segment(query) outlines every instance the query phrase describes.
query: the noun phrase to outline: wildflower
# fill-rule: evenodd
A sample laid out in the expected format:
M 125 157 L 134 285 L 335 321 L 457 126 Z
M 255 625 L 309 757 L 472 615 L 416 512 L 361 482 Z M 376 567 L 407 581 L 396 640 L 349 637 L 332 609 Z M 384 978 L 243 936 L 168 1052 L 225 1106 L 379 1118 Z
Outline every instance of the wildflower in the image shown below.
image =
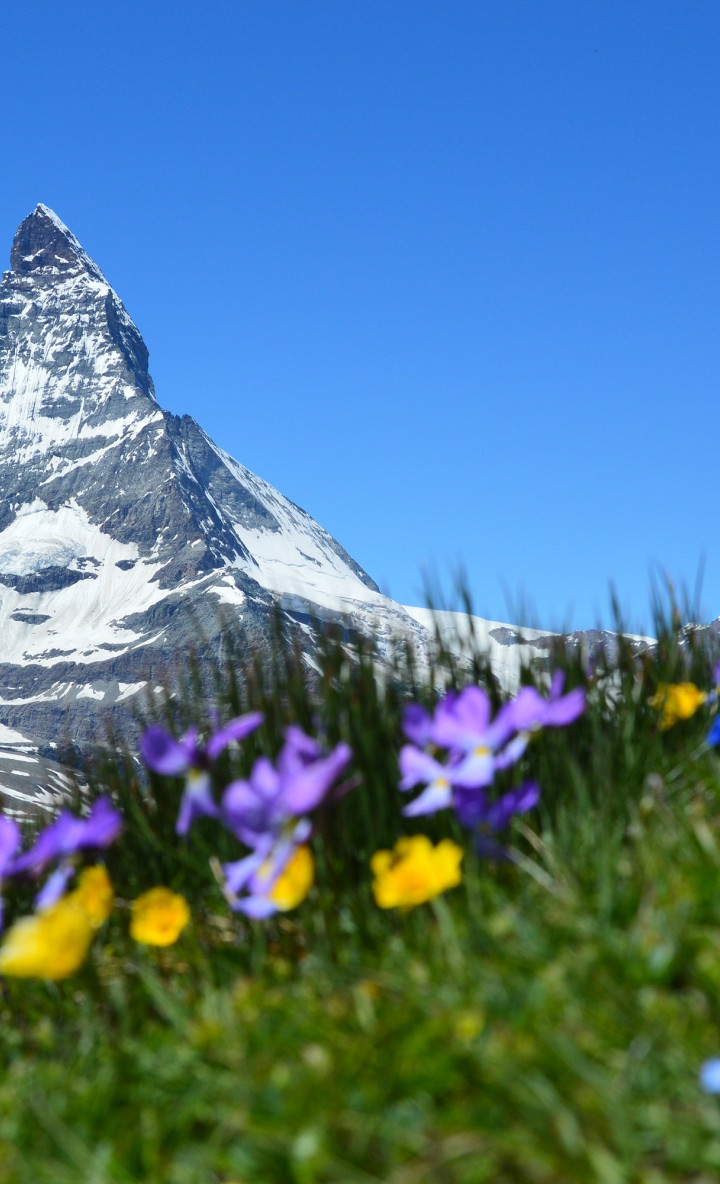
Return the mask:
M 699 1076 L 701 1088 L 708 1093 L 715 1094 L 720 1093 L 720 1058 L 716 1057 L 705 1061 L 701 1067 Z
M 584 712 L 586 704 L 585 692 L 581 687 L 564 694 L 565 673 L 561 670 L 555 670 L 552 677 L 547 699 L 540 695 L 536 689 L 531 687 L 523 687 L 509 706 L 514 725 L 518 732 L 546 727 L 565 726 L 574 721 Z
M 56 858 L 68 857 L 84 849 L 94 849 L 105 848 L 113 843 L 122 830 L 122 816 L 111 804 L 107 797 L 102 797 L 96 801 L 87 819 L 79 818 L 63 810 L 56 820 L 42 831 L 32 848 L 15 859 L 11 865 L 11 874 L 27 873 L 37 877 Z
M 482 790 L 467 790 L 460 788 L 456 791 L 455 808 L 459 821 L 468 828 L 480 828 L 484 831 L 495 833 L 505 828 L 514 815 L 527 812 L 536 806 L 540 797 L 540 787 L 535 781 L 527 781 L 520 786 L 507 792 L 494 802 L 489 802 Z
M 517 731 L 511 710 L 512 704 L 506 704 L 496 715 L 495 720 L 491 720 L 491 704 L 486 691 L 478 686 L 468 686 L 459 694 L 449 694 L 437 705 L 430 732 L 431 740 L 437 745 L 450 749 L 456 761 L 453 776 L 455 783 L 462 781 L 467 785 L 486 786 L 492 782 L 497 764 L 496 755 Z
M 314 862 L 310 848 L 306 845 L 302 845 L 296 849 L 280 875 L 276 879 L 269 892 L 269 897 L 280 911 L 288 911 L 298 906 L 306 897 L 314 881 Z
M 714 747 L 720 742 L 720 714 L 717 715 L 707 736 L 706 742 L 709 746 Z
M 180 836 L 187 834 L 194 819 L 202 815 L 218 817 L 219 811 L 212 795 L 209 766 L 231 742 L 242 740 L 263 722 L 263 714 L 256 711 L 236 718 L 214 733 L 204 746 L 198 742 L 199 729 L 193 726 L 178 740 L 160 726 L 150 726 L 140 739 L 140 752 L 147 766 L 156 773 L 172 776 L 185 775 L 186 781 L 175 829 Z
M 262 862 L 256 854 L 247 858 L 246 877 L 234 878 L 236 890 L 246 889 L 248 894 L 241 898 L 230 894 L 230 902 L 237 911 L 241 911 L 253 919 L 265 919 L 279 911 L 288 911 L 298 906 L 306 897 L 314 880 L 314 862 L 310 848 L 305 844 L 288 848 L 284 858 L 278 859 L 276 852 Z
M 20 843 L 20 831 L 16 821 L 0 815 L 0 891 L 2 887 L 2 879 L 12 862 L 16 851 Z M 0 930 L 2 929 L 3 907 L 2 897 L 0 897 Z
M 71 895 L 81 904 L 87 914 L 93 928 L 99 928 L 109 916 L 114 904 L 114 894 L 112 885 L 106 869 L 103 865 L 95 865 L 82 870 L 78 879 L 78 886 Z
M 413 789 L 419 784 L 425 784 L 427 788 L 403 810 L 403 815 L 412 816 L 433 813 L 450 806 L 453 800 L 452 769 L 444 765 L 428 754 L 410 745 L 406 745 L 400 751 L 399 762 L 402 778 L 398 788 L 403 792 Z
M 27 874 L 37 877 L 56 859 L 60 860 L 58 867 L 54 870 L 35 899 L 36 908 L 45 909 L 56 903 L 64 893 L 68 882 L 75 870 L 72 857 L 81 850 L 106 848 L 113 843 L 122 830 L 122 816 L 112 805 L 108 797 L 101 797 L 96 802 L 87 818 L 79 818 L 67 811 L 62 811 L 58 818 L 41 833 L 33 846 L 11 862 L 8 868 L 9 874 Z
M 10 928 L 0 948 L 0 973 L 10 976 L 61 979 L 73 974 L 85 959 L 93 934 L 93 926 L 89 915 L 79 899 L 72 893 L 48 908 L 31 916 L 20 919 Z
M 222 801 L 222 816 L 225 824 L 252 852 L 241 859 L 224 865 L 226 895 L 233 908 L 257 919 L 270 916 L 280 908 L 296 906 L 280 904 L 272 895 L 273 885 L 283 882 L 285 872 L 292 877 L 309 867 L 310 877 L 298 904 L 312 883 L 311 853 L 298 854 L 312 833 L 312 823 L 308 815 L 332 795 L 337 796 L 349 788 L 335 784 L 352 756 L 349 745 L 341 743 L 325 756 L 317 741 L 294 725 L 285 730 L 285 743 L 274 765 L 266 756 L 256 761 L 248 780 L 233 781 L 225 791 Z M 286 887 L 281 892 L 283 900 L 290 889 Z
M 442 840 L 435 848 L 425 835 L 399 838 L 393 850 L 380 850 L 373 855 L 370 864 L 374 879 L 372 888 L 376 904 L 382 908 L 412 908 L 459 884 L 461 880 L 460 864 L 463 857 L 463 850 L 451 840 Z
M 190 912 L 188 904 L 182 895 L 174 893 L 166 887 L 158 886 L 144 893 L 132 903 L 130 930 L 131 936 L 139 943 L 157 946 L 167 946 L 173 944 L 190 920 Z
M 327 756 L 310 756 L 309 746 L 300 747 L 298 734 L 305 735 L 298 729 L 288 735 L 275 767 L 266 756 L 257 759 L 248 780 L 235 780 L 226 788 L 222 801 L 222 815 L 227 827 L 247 846 L 255 850 L 270 845 L 283 834 L 287 835 L 298 819 L 302 819 L 321 804 L 348 763 L 352 754 L 348 744 L 340 743 Z
M 422 748 L 430 742 L 432 729 L 432 717 L 420 704 L 410 703 L 404 708 L 402 728 L 405 734 L 412 743 Z
M 700 690 L 694 683 L 686 682 L 678 684 L 660 684 L 650 703 L 655 710 L 662 710 L 661 729 L 667 730 L 680 720 L 689 719 L 706 700 L 707 696 L 706 692 Z
M 507 745 L 496 761 L 496 768 L 504 768 L 518 760 L 525 751 L 532 735 L 547 727 L 562 727 L 574 722 L 585 710 L 586 702 L 585 691 L 581 688 L 576 688 L 566 694 L 562 694 L 565 680 L 564 671 L 557 670 L 553 673 L 547 699 L 543 697 L 534 687 L 522 687 L 515 699 L 506 705 L 507 721 L 517 733 Z

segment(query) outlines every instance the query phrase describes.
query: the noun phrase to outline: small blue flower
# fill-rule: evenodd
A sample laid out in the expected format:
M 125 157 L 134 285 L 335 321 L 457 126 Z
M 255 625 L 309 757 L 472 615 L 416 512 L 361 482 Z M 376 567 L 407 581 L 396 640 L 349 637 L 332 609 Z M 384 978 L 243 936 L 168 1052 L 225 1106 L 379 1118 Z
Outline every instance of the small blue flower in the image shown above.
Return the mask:
M 700 1086 L 706 1093 L 715 1094 L 720 1093 L 720 1056 L 706 1060 L 701 1067 L 699 1076 Z

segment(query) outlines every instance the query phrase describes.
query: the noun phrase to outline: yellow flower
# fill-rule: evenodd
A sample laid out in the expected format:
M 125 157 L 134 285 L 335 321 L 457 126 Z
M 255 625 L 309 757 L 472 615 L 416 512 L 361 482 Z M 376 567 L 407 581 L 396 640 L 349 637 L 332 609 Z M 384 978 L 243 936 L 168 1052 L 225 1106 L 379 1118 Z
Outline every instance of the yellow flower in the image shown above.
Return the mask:
M 11 976 L 62 979 L 74 973 L 84 961 L 93 935 L 93 925 L 87 911 L 72 892 L 47 909 L 16 922 L 7 933 L 0 949 L 0 973 Z
M 268 895 L 279 910 L 286 911 L 296 907 L 306 898 L 314 879 L 314 863 L 311 851 L 307 845 L 299 846 L 289 861 L 281 875 L 278 877 Z
M 707 697 L 707 693 L 699 690 L 695 684 L 687 682 L 679 684 L 660 684 L 656 693 L 651 701 L 651 706 L 657 710 L 662 710 L 661 728 L 665 730 L 671 727 L 680 720 L 689 719 L 705 701 Z
M 400 907 L 408 909 L 424 902 L 458 884 L 461 879 L 460 865 L 463 855 L 462 849 L 450 840 L 442 840 L 435 848 L 425 835 L 398 839 L 393 851 L 383 850 L 376 852 L 371 861 L 371 869 L 375 878 L 372 888 L 377 905 L 382 908 Z
M 143 944 L 162 946 L 173 944 L 190 920 L 190 910 L 184 897 L 164 887 L 155 887 L 140 896 L 132 903 L 130 933 L 135 940 Z
M 96 865 L 84 869 L 80 874 L 77 887 L 71 895 L 85 910 L 94 929 L 101 926 L 107 918 L 112 910 L 114 902 L 114 894 L 112 885 L 105 867 L 101 865 Z

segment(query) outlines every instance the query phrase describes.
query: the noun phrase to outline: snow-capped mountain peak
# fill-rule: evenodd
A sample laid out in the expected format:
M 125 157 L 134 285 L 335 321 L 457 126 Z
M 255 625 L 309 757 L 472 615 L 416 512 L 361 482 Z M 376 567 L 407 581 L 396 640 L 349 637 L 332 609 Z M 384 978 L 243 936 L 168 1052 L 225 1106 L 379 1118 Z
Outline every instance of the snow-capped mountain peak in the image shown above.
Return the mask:
M 420 640 L 427 634 L 398 604 L 381 595 L 371 578 L 311 516 L 217 447 L 191 418 L 164 413 L 156 402 L 144 340 L 107 279 L 57 214 L 40 203 L 18 228 L 0 293 L 0 724 L 49 741 L 63 734 L 77 740 L 96 734 L 100 716 L 164 674 L 201 635 L 211 647 L 220 636 L 220 610 L 228 614 L 250 650 L 266 645 L 276 604 L 312 650 L 312 618 L 319 613 L 383 638 L 401 632 Z
M 76 238 L 55 212 L 41 202 L 24 220 L 15 235 L 11 252 L 11 268 L 17 275 L 35 272 L 45 272 L 54 276 L 67 276 L 84 271 L 103 283 L 107 283 L 100 269 L 84 250 Z

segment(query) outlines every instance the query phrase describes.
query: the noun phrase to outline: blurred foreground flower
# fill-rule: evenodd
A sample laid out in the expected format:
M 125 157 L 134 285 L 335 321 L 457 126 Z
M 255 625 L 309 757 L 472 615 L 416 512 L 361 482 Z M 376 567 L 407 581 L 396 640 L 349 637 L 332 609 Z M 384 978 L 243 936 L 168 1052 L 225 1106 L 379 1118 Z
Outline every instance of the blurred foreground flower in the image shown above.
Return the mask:
M 275 860 L 267 859 L 257 867 L 258 856 L 247 857 L 247 865 L 250 870 L 247 878 L 240 886 L 248 890 L 249 895 L 236 901 L 229 895 L 230 902 L 235 909 L 244 912 L 253 919 L 265 919 L 279 911 L 288 911 L 297 907 L 306 897 L 314 881 L 314 860 L 310 849 L 305 843 L 294 848 L 280 871 Z
M 709 746 L 714 747 L 720 743 L 720 714 L 717 715 L 707 736 L 706 741 Z
M 544 728 L 567 726 L 584 712 L 586 704 L 585 692 L 579 687 L 563 695 L 565 674 L 559 670 L 553 673 L 548 695 L 544 697 L 533 687 L 522 687 L 515 698 L 503 705 L 492 720 L 490 697 L 481 686 L 469 686 L 459 693 L 451 691 L 438 703 L 432 716 L 417 703 L 406 707 L 402 728 L 412 743 L 404 746 L 398 756 L 402 777 L 398 786 L 403 793 L 421 785 L 426 788 L 403 809 L 405 816 L 417 816 L 452 807 L 462 825 L 478 830 L 478 853 L 499 858 L 506 858 L 505 849 L 485 837 L 506 827 L 514 815 L 531 809 L 539 802 L 540 790 L 536 782 L 529 780 L 492 801 L 487 794 L 496 774 L 516 764 L 524 754 L 532 735 Z M 422 750 L 427 745 L 441 746 L 449 750 L 442 761 L 432 752 Z
M 462 848 L 450 840 L 442 840 L 435 848 L 425 835 L 399 838 L 393 850 L 380 850 L 373 855 L 370 864 L 374 879 L 372 886 L 374 897 L 378 906 L 385 909 L 398 907 L 408 909 L 425 902 L 461 882 L 460 866 L 463 856 Z
M 323 755 L 318 743 L 295 726 L 287 728 L 285 743 L 274 766 L 267 757 L 260 757 L 255 763 L 248 780 L 233 781 L 227 788 L 222 798 L 222 818 L 228 828 L 252 853 L 222 867 L 226 878 L 225 894 L 232 907 L 256 920 L 269 917 L 280 909 L 293 907 L 303 899 L 311 885 L 313 872 L 312 857 L 306 844 L 312 832 L 311 813 L 329 800 L 342 794 L 347 787 L 335 784 L 351 759 L 352 753 L 347 743 L 339 743 L 328 755 Z M 284 875 L 297 876 L 297 885 L 304 883 L 303 868 L 307 881 L 304 891 L 293 904 L 280 904 L 274 895 L 275 888 L 284 883 Z M 283 890 L 293 897 L 299 886 L 292 891 L 287 886 Z
M 161 726 L 150 726 L 140 738 L 140 752 L 147 766 L 158 774 L 172 776 L 185 775 L 186 781 L 175 829 L 179 835 L 186 835 L 193 821 L 202 815 L 218 818 L 219 810 L 212 795 L 209 767 L 225 748 L 234 742 L 242 740 L 263 722 L 263 713 L 255 711 L 234 719 L 211 735 L 206 745 L 198 742 L 199 729 L 193 726 L 178 741 Z
M 182 895 L 174 893 L 166 887 L 158 886 L 141 895 L 132 903 L 131 912 L 130 934 L 138 943 L 157 946 L 167 946 L 173 944 L 190 920 L 190 912 L 188 904 Z
M 63 810 L 56 820 L 43 830 L 31 848 L 10 862 L 6 870 L 9 875 L 26 874 L 37 877 L 55 860 L 60 860 L 59 864 L 49 877 L 35 899 L 35 906 L 39 909 L 48 908 L 61 898 L 75 870 L 73 857 L 83 850 L 97 850 L 106 848 L 112 844 L 122 831 L 122 815 L 112 805 L 108 797 L 102 797 L 97 800 L 86 818 L 79 818 L 67 811 Z
M 707 699 L 707 693 L 699 689 L 694 683 L 687 682 L 676 684 L 660 684 L 650 703 L 652 708 L 662 712 L 661 729 L 666 730 L 675 725 L 678 721 L 690 718 Z
M 74 973 L 85 959 L 94 931 L 102 925 L 111 912 L 114 902 L 113 888 L 106 869 L 100 864 L 84 869 L 80 874 L 77 888 L 49 906 L 38 909 L 34 915 L 20 919 L 9 930 L 0 948 L 0 973 L 11 976 L 61 979 Z
M 3 885 L 3 878 L 12 863 L 13 858 L 21 840 L 20 830 L 16 822 L 4 816 L 0 816 L 0 892 Z M 3 913 L 3 901 L 0 895 L 0 930 L 2 929 Z
M 114 894 L 112 884 L 106 869 L 103 865 L 95 865 L 82 870 L 78 878 L 78 886 L 72 894 L 87 914 L 93 928 L 99 928 L 109 916 L 114 904 Z
M 71 893 L 50 907 L 34 915 L 20 919 L 9 930 L 0 949 L 0 973 L 10 976 L 61 979 L 73 974 L 85 959 L 94 931 L 90 916 L 75 894 Z
M 706 1060 L 701 1067 L 699 1077 L 701 1087 L 705 1092 L 715 1094 L 720 1092 L 720 1058 L 717 1057 Z

